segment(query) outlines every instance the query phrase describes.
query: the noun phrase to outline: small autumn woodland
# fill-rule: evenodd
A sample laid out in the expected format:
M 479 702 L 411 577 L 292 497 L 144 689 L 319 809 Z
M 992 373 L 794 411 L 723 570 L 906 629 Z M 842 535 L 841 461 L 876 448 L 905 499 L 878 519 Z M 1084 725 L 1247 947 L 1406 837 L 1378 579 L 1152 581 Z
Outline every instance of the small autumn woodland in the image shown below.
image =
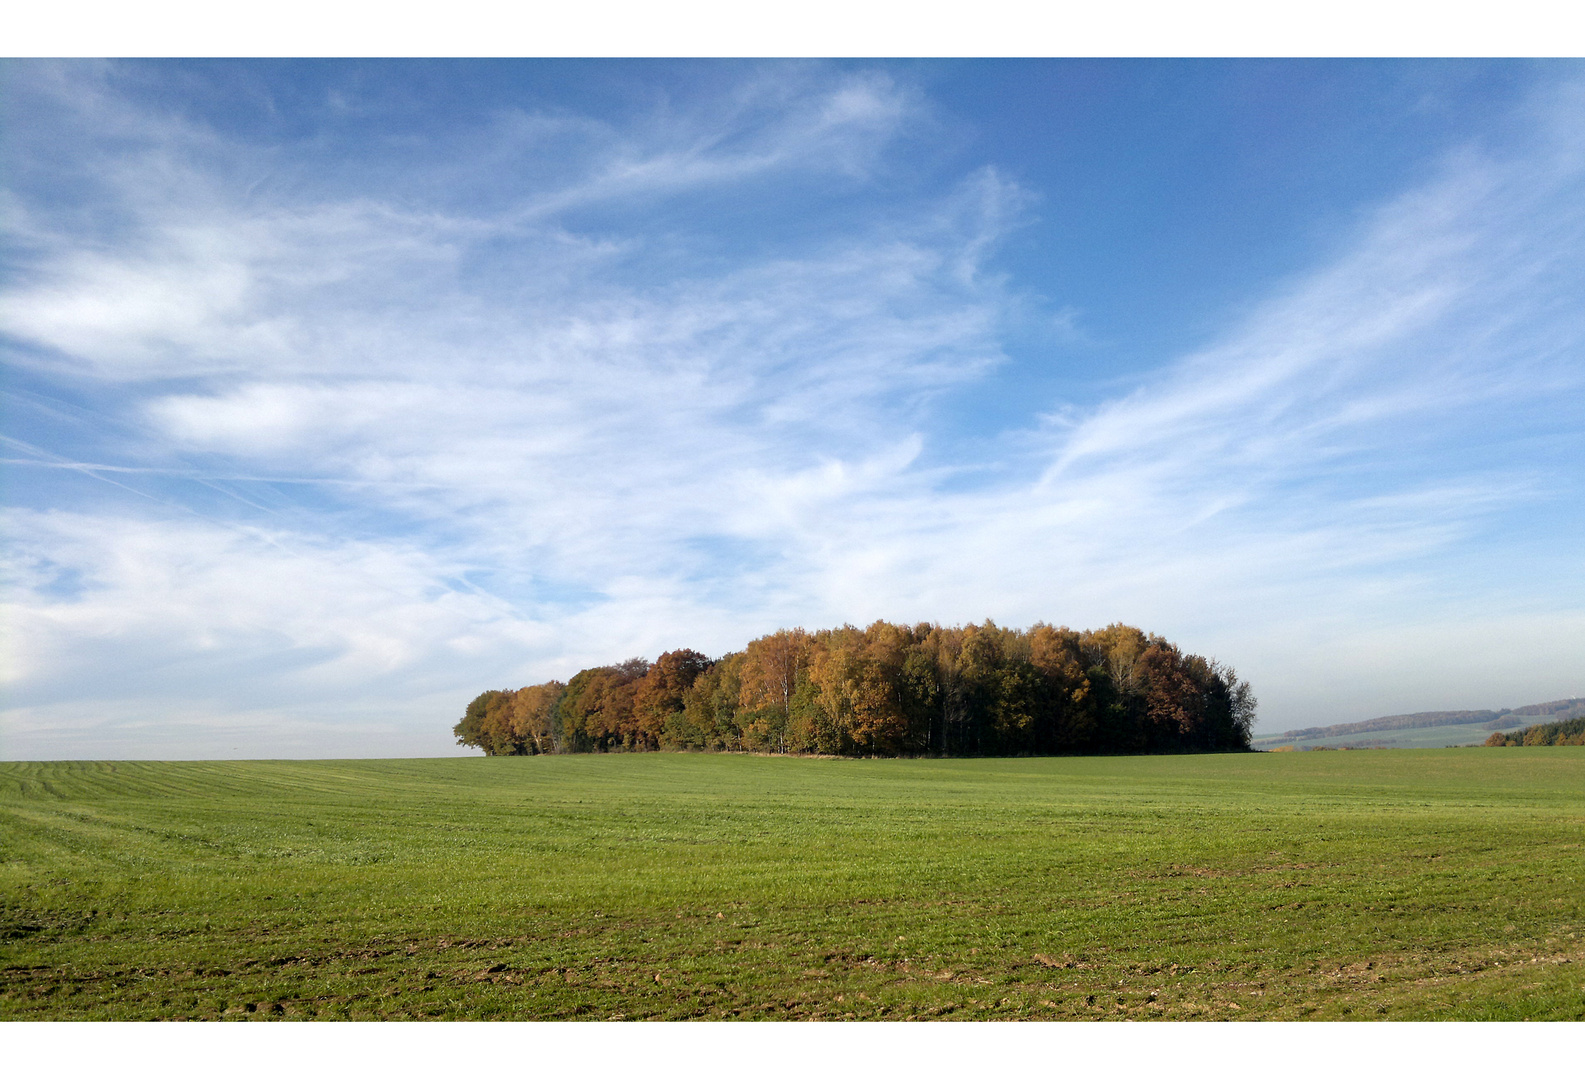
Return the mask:
M 1163 638 L 1123 624 L 1082 632 L 1040 623 L 1025 631 L 984 624 L 950 628 L 928 623 L 907 626 L 878 621 L 865 629 L 779 630 L 715 660 L 689 648 L 663 653 L 653 664 L 641 659 L 582 670 L 565 683 L 557 681 L 478 695 L 454 729 L 458 742 L 497 755 L 668 749 L 866 756 L 951 756 L 1220 751 L 1247 750 L 1257 702 L 1231 667 L 1183 651 Z

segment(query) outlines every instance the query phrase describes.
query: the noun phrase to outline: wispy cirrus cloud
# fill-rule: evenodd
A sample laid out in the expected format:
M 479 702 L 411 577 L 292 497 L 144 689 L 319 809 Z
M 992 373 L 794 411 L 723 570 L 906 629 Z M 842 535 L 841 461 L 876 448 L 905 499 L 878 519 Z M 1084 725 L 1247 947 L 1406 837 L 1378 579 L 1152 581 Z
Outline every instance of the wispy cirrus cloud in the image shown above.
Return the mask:
M 592 143 L 592 162 L 574 184 L 524 199 L 513 220 L 533 220 L 611 201 L 662 198 L 681 190 L 729 185 L 790 172 L 834 173 L 860 180 L 877 166 L 887 148 L 907 126 L 928 120 L 928 108 L 917 93 L 880 72 L 862 73 L 831 81 L 828 76 L 786 68 L 747 80 L 723 94 L 707 111 L 675 115 L 663 110 L 639 130 L 616 131 L 605 127 L 583 128 Z M 529 138 L 549 130 L 565 131 L 564 126 L 542 116 L 514 116 L 505 122 Z
M 1572 84 L 1540 94 L 1524 146 L 1450 158 L 1433 181 L 1374 211 L 1324 264 L 1271 291 L 1194 354 L 1171 359 L 1099 407 L 1031 402 L 1047 421 L 948 437 L 939 407 L 963 387 L 993 385 L 1008 362 L 1003 329 L 1026 299 L 996 267 L 997 246 L 1021 221 L 1032 195 L 988 165 L 857 214 L 814 212 L 832 183 L 883 188 L 891 147 L 934 124 L 927 98 L 883 74 L 770 68 L 704 105 L 616 121 L 504 113 L 471 137 L 480 160 L 524 170 L 487 200 L 434 195 L 458 164 L 434 159 L 399 184 L 338 165 L 332 180 L 269 178 L 288 153 L 129 103 L 116 68 L 29 68 L 39 129 L 77 135 L 74 167 L 95 177 L 91 192 L 71 199 L 44 183 L 64 167 L 19 137 L 32 163 L 11 195 L 17 253 L 0 305 L 9 363 L 29 381 L 13 398 L 12 477 L 97 477 L 105 494 L 35 482 L 8 514 L 9 753 L 94 753 L 109 740 L 151 752 L 364 752 L 371 737 L 393 752 L 443 751 L 447 718 L 481 687 L 565 675 L 582 665 L 686 644 L 718 652 L 776 625 L 890 618 L 1137 621 L 1242 663 L 1282 727 L 1367 699 L 1394 710 L 1439 675 L 1446 693 L 1475 693 L 1524 646 L 1486 643 L 1488 661 L 1453 673 L 1435 654 L 1497 631 L 1514 644 L 1579 621 L 1585 595 L 1546 583 L 1571 556 L 1554 552 L 1532 583 L 1496 580 L 1514 549 L 1470 540 L 1513 516 L 1565 513 L 1582 479 L 1562 447 L 1579 445 L 1583 171 Z M 728 254 L 706 239 L 713 199 L 761 197 L 775 214 L 781 189 L 809 235 Z M 1397 641 L 1398 684 L 1367 662 L 1346 695 L 1326 690 L 1306 658 L 1365 638 Z

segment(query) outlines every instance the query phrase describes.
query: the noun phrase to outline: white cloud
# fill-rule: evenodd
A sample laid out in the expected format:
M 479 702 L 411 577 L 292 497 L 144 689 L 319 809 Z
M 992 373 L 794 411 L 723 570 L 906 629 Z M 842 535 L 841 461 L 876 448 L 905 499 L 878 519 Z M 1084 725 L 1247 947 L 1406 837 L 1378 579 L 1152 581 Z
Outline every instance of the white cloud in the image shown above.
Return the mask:
M 1480 636 L 1435 629 L 1444 616 L 1530 643 L 1577 624 L 1585 595 L 1546 582 L 1492 589 L 1489 550 L 1468 547 L 1472 531 L 1580 492 L 1553 459 L 1487 462 L 1460 437 L 1501 407 L 1503 422 L 1580 401 L 1582 261 L 1580 125 L 1551 119 L 1519 157 L 1452 159 L 1440 180 L 1381 209 L 1330 263 L 1268 297 L 1206 349 L 1160 368 L 1133 391 L 1088 412 L 1050 401 L 1051 423 L 942 458 L 935 406 L 955 389 L 996 376 L 1002 327 L 1019 296 L 989 268 L 997 240 L 1017 224 L 1029 197 L 990 169 L 861 229 L 734 261 L 684 260 L 643 234 L 579 235 L 558 214 L 817 172 L 859 181 L 885 169 L 884 147 L 929 119 L 915 95 L 877 76 L 827 77 L 814 70 L 755 81 L 713 115 L 682 115 L 629 131 L 572 118 L 504 117 L 495 131 L 509 160 L 550 142 L 578 153 L 491 213 L 463 213 L 377 195 L 239 192 L 233 177 L 259 153 L 175 120 L 142 118 L 102 94 L 76 93 L 78 123 L 140 134 L 140 155 L 102 149 L 121 225 L 107 235 L 27 207 L 27 274 L 0 299 L 0 329 L 39 349 L 18 359 L 40 375 L 114 390 L 124 464 L 168 472 L 117 476 L 191 512 L 133 511 L 118 503 L 10 515 L 7 753 L 99 753 L 105 745 L 344 753 L 368 740 L 442 753 L 454 712 L 483 687 L 567 675 L 581 665 L 688 644 L 718 653 L 779 624 L 908 619 L 1141 623 L 1241 665 L 1279 726 L 1342 718 L 1442 678 L 1474 707 L 1525 667 L 1538 699 L 1578 691 L 1554 673 L 1585 668 L 1580 646 L 1469 649 Z M 1349 687 L 1328 688 L 1317 655 L 1354 665 Z M 234 517 L 215 507 L 214 490 L 235 494 Z
M 906 124 L 921 117 L 923 102 L 882 73 L 858 73 L 833 80 L 816 70 L 780 67 L 743 83 L 713 110 L 679 116 L 662 112 L 636 132 L 610 134 L 592 169 L 571 186 L 525 201 L 519 219 L 536 218 L 608 201 L 655 198 L 688 188 L 724 185 L 786 171 L 829 171 L 862 178 Z M 521 128 L 526 132 L 544 132 L 543 122 L 532 117 Z

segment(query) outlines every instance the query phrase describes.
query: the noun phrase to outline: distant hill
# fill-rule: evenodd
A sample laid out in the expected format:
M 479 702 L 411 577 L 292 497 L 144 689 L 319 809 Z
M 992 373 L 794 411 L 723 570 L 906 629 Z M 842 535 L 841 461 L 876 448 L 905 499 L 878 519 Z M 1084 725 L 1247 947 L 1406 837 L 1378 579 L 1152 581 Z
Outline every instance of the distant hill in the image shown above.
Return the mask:
M 1570 698 L 1534 705 L 1526 706 L 1508 711 L 1514 716 L 1544 716 L 1562 719 L 1572 719 L 1585 714 L 1585 698 Z
M 1344 737 L 1378 731 L 1434 727 L 1461 724 L 1485 723 L 1496 720 L 1501 714 L 1491 710 L 1472 711 L 1442 711 L 1386 716 L 1359 722 L 1294 730 L 1283 733 L 1282 738 L 1309 739 Z
M 1560 721 L 1585 716 L 1585 698 L 1569 698 L 1511 709 L 1490 710 L 1437 711 L 1385 716 L 1354 723 L 1290 730 L 1279 736 L 1266 736 L 1260 741 L 1269 741 L 1276 738 L 1304 740 L 1341 738 L 1372 732 L 1460 725 L 1481 724 L 1491 731 L 1531 722 L 1539 717 Z

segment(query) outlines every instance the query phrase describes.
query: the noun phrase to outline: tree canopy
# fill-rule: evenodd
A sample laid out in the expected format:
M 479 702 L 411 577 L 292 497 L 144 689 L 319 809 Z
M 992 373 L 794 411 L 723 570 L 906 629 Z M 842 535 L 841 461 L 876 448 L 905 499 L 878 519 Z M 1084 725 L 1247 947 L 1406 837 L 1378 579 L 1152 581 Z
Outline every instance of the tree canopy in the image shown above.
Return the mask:
M 493 755 L 650 750 L 744 751 L 855 756 L 958 756 L 1247 750 L 1257 704 L 1248 684 L 1226 665 L 1184 652 L 1164 638 L 1121 624 L 1084 632 L 1038 623 L 1024 631 L 983 623 L 950 628 L 927 622 L 909 626 L 878 621 L 864 629 L 848 626 L 827 630 L 779 629 L 715 660 L 689 648 L 664 653 L 652 664 L 640 658 L 580 671 L 567 682 L 552 681 L 512 690 L 489 690 L 474 698 L 453 730 L 458 742 Z
M 1568 720 L 1530 726 L 1517 731 L 1493 733 L 1483 745 L 1490 746 L 1585 746 L 1585 716 Z

